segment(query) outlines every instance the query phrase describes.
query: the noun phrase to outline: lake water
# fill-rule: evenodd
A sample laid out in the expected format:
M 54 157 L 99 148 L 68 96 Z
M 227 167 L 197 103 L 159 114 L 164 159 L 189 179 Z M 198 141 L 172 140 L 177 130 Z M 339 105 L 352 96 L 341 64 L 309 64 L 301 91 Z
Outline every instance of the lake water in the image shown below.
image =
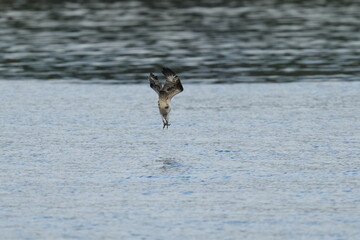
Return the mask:
M 163 130 L 155 93 L 146 85 L 69 84 L 65 82 L 21 81 L 0 81 L 1 94 L 0 137 L 0 230 L 2 239 L 358 239 L 360 235 L 360 179 L 359 175 L 360 153 L 360 82 L 261 84 L 184 84 L 185 91 L 174 98 L 170 128 Z
M 358 81 L 360 76 L 360 5 L 358 1 L 325 1 L 321 0 L 307 1 L 271 1 L 266 0 L 250 1 L 200 1 L 83 1 L 79 4 L 73 1 L 13 0 L 15 1 L 0 1 L 0 79 L 61 79 L 77 81 L 84 80 L 95 82 L 136 83 L 147 81 L 146 75 L 164 65 L 181 72 L 183 77 L 192 82 L 222 83 L 227 82 L 277 82 L 310 81 Z
M 328 239 L 335 240 L 360 239 L 360 35 L 360 4 L 356 1 L 264 1 L 209 1 L 109 1 L 84 1 L 0 0 L 0 239 L 7 239 L 269 239 Z M 174 98 L 169 129 L 163 129 L 157 106 L 157 96 L 149 86 L 147 78 L 149 72 L 159 73 L 162 66 L 170 67 L 180 75 L 185 90 Z

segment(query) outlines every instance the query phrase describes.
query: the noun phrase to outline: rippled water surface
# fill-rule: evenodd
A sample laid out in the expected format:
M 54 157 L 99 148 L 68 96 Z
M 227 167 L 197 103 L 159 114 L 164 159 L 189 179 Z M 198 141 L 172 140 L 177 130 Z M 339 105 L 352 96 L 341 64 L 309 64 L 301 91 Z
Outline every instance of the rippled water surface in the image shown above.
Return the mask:
M 0 0 L 0 81 L 0 94 L 0 239 L 7 239 L 219 239 L 317 239 L 360 239 L 360 93 L 360 3 L 356 1 L 317 0 L 313 1 L 234 1 L 230 0 L 184 1 L 82 1 Z M 157 107 L 156 95 L 148 85 L 147 78 L 149 72 L 158 72 L 163 65 L 174 69 L 182 80 L 185 90 L 174 98 L 170 129 L 163 130 Z M 79 83 L 118 83 L 114 84 L 72 84 Z M 205 84 L 201 83 L 243 83 L 239 84 Z
M 52 79 L 104 81 L 121 83 L 144 82 L 148 73 L 164 65 L 173 68 L 190 82 L 224 82 L 351 81 L 360 80 L 360 5 L 358 1 L 253 1 L 234 1 L 145 1 L 85 1 L 81 4 L 70 1 L 55 1 L 50 4 L 46 1 L 0 1 L 0 79 Z
M 0 135 L 0 231 L 2 239 L 184 239 L 290 239 L 360 239 L 360 233 L 360 107 L 359 82 L 264 84 L 219 84 L 215 85 L 187 84 L 184 92 L 174 97 L 170 128 L 163 130 L 154 92 L 146 85 L 114 85 L 53 83 L 34 81 L 0 81 L 1 94 Z

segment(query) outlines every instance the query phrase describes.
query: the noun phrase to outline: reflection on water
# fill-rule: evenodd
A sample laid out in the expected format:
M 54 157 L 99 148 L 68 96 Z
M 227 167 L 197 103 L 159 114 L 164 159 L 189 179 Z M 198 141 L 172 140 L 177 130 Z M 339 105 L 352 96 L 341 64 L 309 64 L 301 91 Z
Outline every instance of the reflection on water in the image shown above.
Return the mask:
M 358 80 L 360 75 L 360 5 L 345 3 L 341 1 L 288 1 L 281 3 L 274 1 L 250 1 L 246 3 L 235 1 L 98 1 L 77 4 L 71 1 L 55 1 L 51 4 L 40 1 L 1 1 L 0 6 L 0 75 L 2 79 L 61 79 L 103 81 L 125 83 L 145 83 L 148 72 L 157 71 L 160 66 L 164 65 L 174 68 L 187 82 L 230 82 L 343 81 Z
M 163 157 L 156 161 L 157 162 L 161 164 L 160 169 L 164 171 L 174 170 L 178 169 L 182 167 L 182 164 L 181 164 L 174 159 L 176 158 L 167 157 Z

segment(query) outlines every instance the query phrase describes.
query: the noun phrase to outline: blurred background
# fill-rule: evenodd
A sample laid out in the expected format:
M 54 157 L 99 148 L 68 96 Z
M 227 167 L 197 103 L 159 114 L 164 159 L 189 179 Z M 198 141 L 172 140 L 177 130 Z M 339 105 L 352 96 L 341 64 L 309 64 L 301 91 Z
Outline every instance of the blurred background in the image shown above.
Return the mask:
M 333 0 L 291 1 L 262 0 L 250 1 L 221 0 L 179 0 L 163 1 L 153 0 L 113 1 L 93 0 L 85 1 L 3 0 L 0 3 L 0 80 L 59 80 L 101 83 L 145 83 L 149 72 L 160 72 L 160 67 L 167 66 L 178 72 L 184 82 L 193 83 L 281 82 L 308 81 L 358 81 L 360 77 L 360 1 L 337 1 Z

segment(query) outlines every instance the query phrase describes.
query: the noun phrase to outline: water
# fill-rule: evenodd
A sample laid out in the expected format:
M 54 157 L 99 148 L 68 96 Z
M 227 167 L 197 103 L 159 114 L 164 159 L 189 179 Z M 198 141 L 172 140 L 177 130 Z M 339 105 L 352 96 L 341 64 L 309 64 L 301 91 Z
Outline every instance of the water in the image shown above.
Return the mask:
M 240 1 L 82 1 L 6 0 L 0 3 L 0 110 L 0 239 L 337 239 L 360 239 L 360 181 L 359 177 L 360 153 L 360 53 L 360 5 L 355 1 Z M 163 65 L 174 69 L 182 80 L 185 90 L 174 98 L 169 130 L 163 130 L 155 93 L 148 85 L 147 77 L 150 71 L 158 73 Z
M 176 69 L 189 82 L 223 83 L 246 82 L 338 81 L 358 81 L 360 74 L 360 4 L 356 1 L 287 1 L 283 3 L 276 1 L 147 1 L 87 1 L 76 3 L 72 1 L 0 1 L 0 79 L 27 79 L 62 80 L 116 83 L 145 83 L 148 72 L 155 71 L 164 65 Z
M 360 219 L 359 215 L 360 193 L 359 165 L 360 161 L 360 107 L 359 82 L 264 84 L 184 84 L 185 91 L 173 98 L 173 110 L 170 120 L 172 124 L 168 129 L 163 130 L 154 92 L 146 85 L 69 84 L 65 82 L 17 81 L 0 81 L 1 94 L 0 137 L 0 232 L 3 239 L 358 239 L 360 235 Z

